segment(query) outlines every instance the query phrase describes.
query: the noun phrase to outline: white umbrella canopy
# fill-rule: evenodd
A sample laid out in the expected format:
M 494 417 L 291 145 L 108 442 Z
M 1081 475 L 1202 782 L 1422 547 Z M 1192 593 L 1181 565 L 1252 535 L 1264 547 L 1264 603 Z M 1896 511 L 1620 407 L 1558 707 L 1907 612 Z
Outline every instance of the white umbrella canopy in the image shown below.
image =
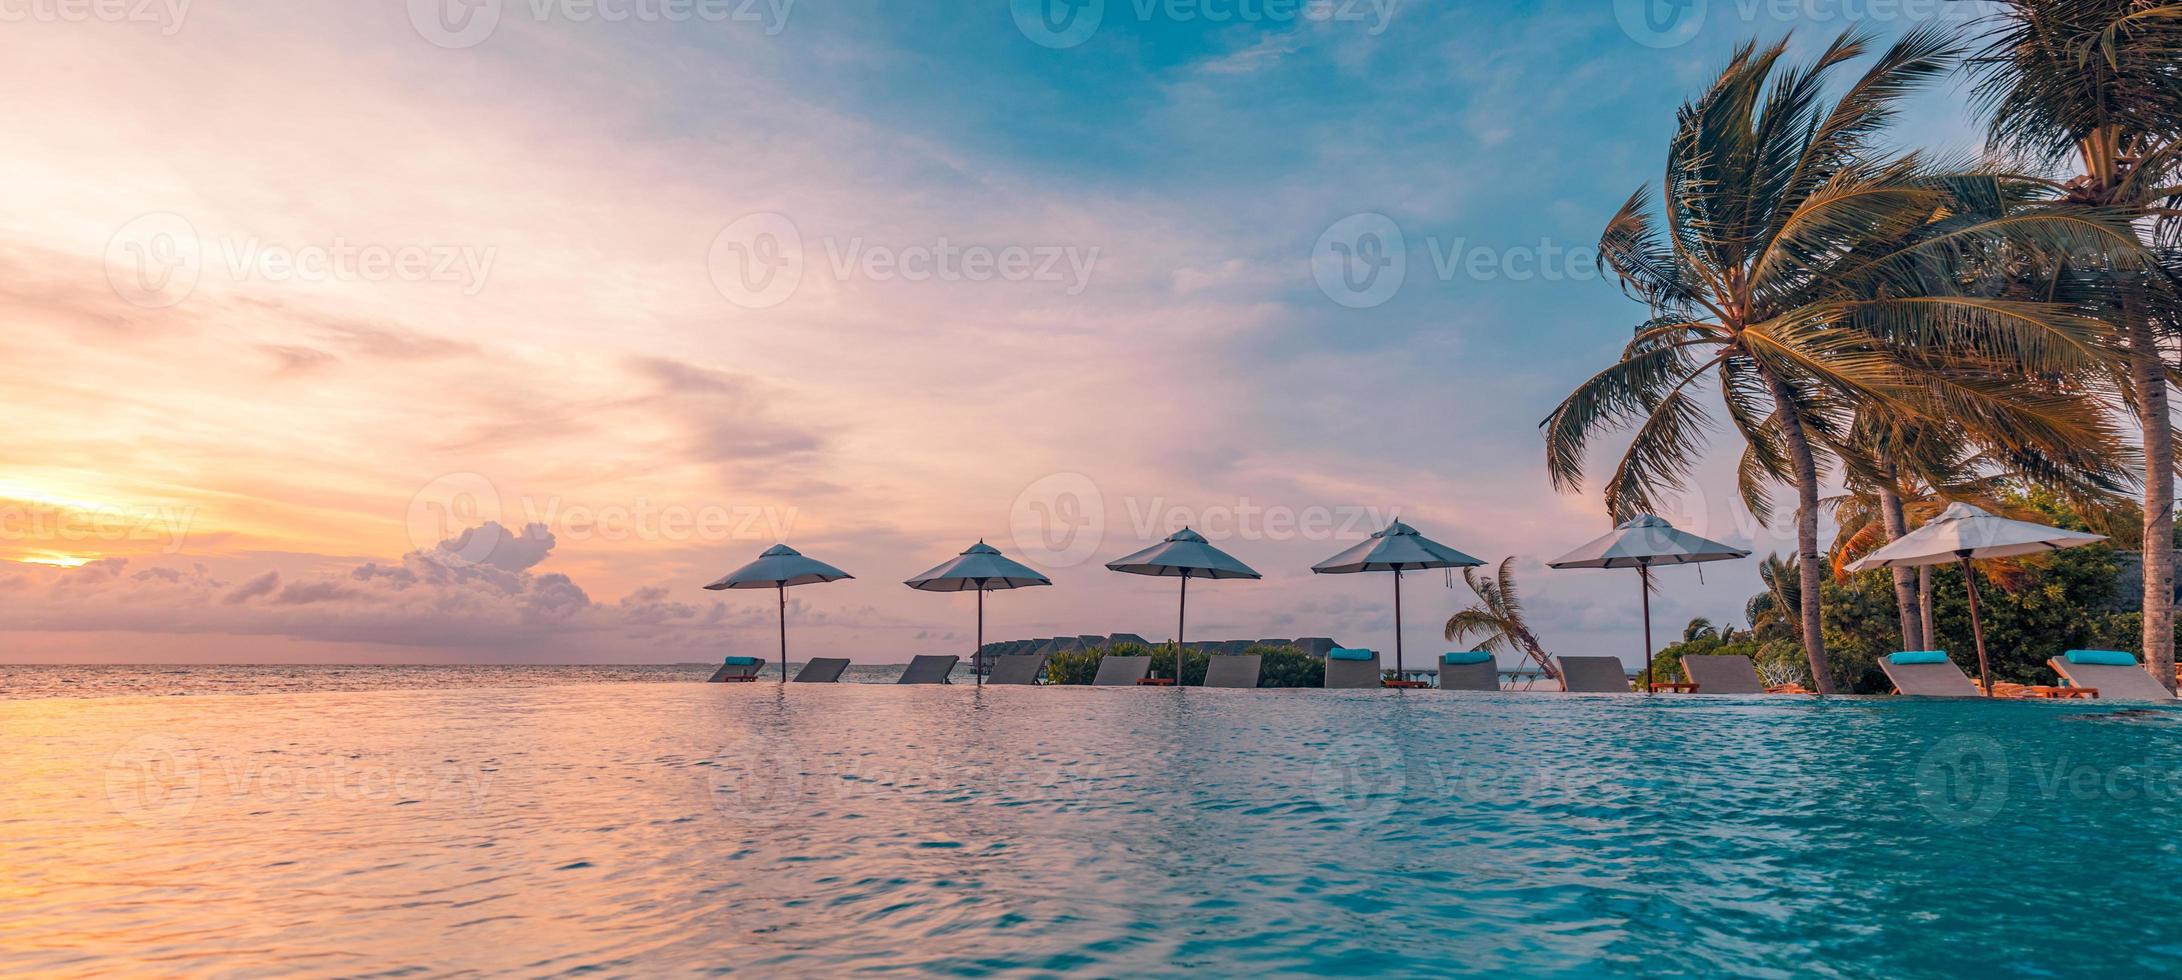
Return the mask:
M 1661 565 L 1684 564 L 1745 558 L 1751 552 L 1682 531 L 1663 519 L 1652 515 L 1641 515 L 1620 524 L 1614 531 L 1581 546 L 1549 564 L 1551 568 L 1643 568 Z
M 1955 502 L 1949 505 L 1939 516 L 1923 526 L 1847 565 L 1849 571 L 1957 563 L 1965 558 L 1976 559 L 2015 557 L 2086 545 L 2106 540 L 2106 536 L 2074 531 L 2000 517 L 1968 503 Z
M 1963 570 L 1982 680 L 1988 698 L 1993 691 L 1979 605 L 1973 560 L 2024 556 L 2091 544 L 2106 540 L 2104 536 L 2004 518 L 1967 503 L 1954 502 L 1929 523 L 1845 566 L 1852 572 L 1898 567 L 1912 567 L 1958 563 Z
M 982 686 L 983 615 L 984 595 L 986 591 L 1052 585 L 1050 579 L 1027 566 L 1006 557 L 997 549 L 981 540 L 955 558 L 905 582 L 909 587 L 923 591 L 950 592 L 973 590 L 977 591 L 977 646 L 973 654 L 973 670 L 978 684 Z
M 1133 574 L 1173 577 L 1227 579 L 1237 578 L 1260 579 L 1261 574 L 1209 543 L 1203 536 L 1186 527 L 1156 545 L 1108 563 L 1107 569 Z
M 1209 544 L 1203 536 L 1186 527 L 1156 545 L 1108 563 L 1107 569 L 1125 573 L 1182 579 L 1175 646 L 1177 687 L 1181 686 L 1183 631 L 1186 621 L 1187 584 L 1190 578 L 1231 579 L 1261 579 L 1261 574 L 1223 551 Z
M 1396 673 L 1398 678 L 1403 676 L 1400 577 L 1402 572 L 1427 569 L 1483 566 L 1483 561 L 1425 537 L 1414 528 L 1397 520 L 1365 541 L 1313 566 L 1314 574 L 1345 574 L 1371 572 L 1390 572 L 1394 573 Z
M 1662 565 L 1677 565 L 1746 558 L 1750 552 L 1675 528 L 1670 522 L 1652 515 L 1640 515 L 1618 525 L 1614 531 L 1591 541 L 1547 564 L 1554 569 L 1608 569 L 1635 568 L 1640 572 L 1645 640 L 1646 691 L 1657 682 L 1652 675 L 1653 649 L 1649 600 L 1651 568 Z
M 704 587 L 709 590 L 780 588 L 823 583 L 852 578 L 849 574 L 828 564 L 810 559 L 784 543 L 768 549 L 756 560 Z
M 773 588 L 778 592 L 780 613 L 781 682 L 785 684 L 787 677 L 785 589 L 789 587 L 824 583 L 853 578 L 850 574 L 825 563 L 808 558 L 785 544 L 779 544 L 763 552 L 759 558 L 703 588 L 714 591 L 748 589 Z

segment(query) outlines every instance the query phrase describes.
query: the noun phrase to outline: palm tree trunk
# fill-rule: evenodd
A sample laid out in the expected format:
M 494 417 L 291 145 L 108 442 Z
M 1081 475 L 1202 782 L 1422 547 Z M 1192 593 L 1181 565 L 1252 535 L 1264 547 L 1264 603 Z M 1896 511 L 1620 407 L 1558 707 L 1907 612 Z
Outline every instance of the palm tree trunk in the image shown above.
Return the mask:
M 1922 566 L 1917 569 L 1918 592 L 1920 604 L 1922 635 L 1932 648 L 1939 647 L 1934 619 L 1933 574 L 1931 566 Z
M 1792 391 L 1778 379 L 1768 374 L 1784 437 L 1794 465 L 1799 504 L 1796 514 L 1798 567 L 1800 575 L 1800 602 L 1804 644 L 1812 673 L 1813 685 L 1820 695 L 1833 695 L 1835 691 L 1823 640 L 1821 610 L 1822 565 L 1819 553 L 1818 528 L 1820 501 L 1816 461 L 1801 420 L 1796 413 L 1797 401 Z
M 1917 592 L 1908 569 L 1898 567 L 1890 569 L 1896 595 L 1904 651 L 1920 651 L 1932 648 L 1925 641 Z M 1898 540 L 1908 532 L 1901 496 L 1897 491 L 1898 473 L 1891 456 L 1882 451 L 1879 461 L 1888 482 L 1879 488 L 1882 516 L 1889 542 Z
M 2146 475 L 2143 496 L 2143 541 L 2142 646 L 2147 669 L 2170 691 L 2176 690 L 2174 643 L 2174 449 L 2164 368 L 2148 317 L 2139 314 L 2127 300 L 2122 304 L 2129 334 L 2131 365 L 2137 390 L 2139 421 L 2142 426 Z

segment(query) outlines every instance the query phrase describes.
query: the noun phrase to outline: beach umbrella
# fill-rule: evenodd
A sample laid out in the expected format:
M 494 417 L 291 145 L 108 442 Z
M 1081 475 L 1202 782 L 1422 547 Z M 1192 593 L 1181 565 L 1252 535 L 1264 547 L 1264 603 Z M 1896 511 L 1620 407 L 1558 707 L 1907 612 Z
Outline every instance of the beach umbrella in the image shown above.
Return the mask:
M 1176 663 L 1176 686 L 1181 686 L 1183 632 L 1186 621 L 1187 582 L 1192 578 L 1219 579 L 1260 579 L 1261 575 L 1238 560 L 1209 544 L 1203 536 L 1186 527 L 1154 546 L 1108 563 L 1106 567 L 1110 570 L 1132 574 L 1181 578 L 1180 605 L 1175 643 Z
M 1365 541 L 1313 566 L 1314 573 L 1337 574 L 1372 572 L 1393 572 L 1394 578 L 1396 677 L 1402 677 L 1401 595 L 1400 590 L 1401 574 L 1405 571 L 1429 569 L 1482 566 L 1485 562 L 1425 537 L 1413 528 L 1397 520 Z
M 779 595 L 780 621 L 781 679 L 785 684 L 787 674 L 785 589 L 789 587 L 825 583 L 854 577 L 847 573 L 824 563 L 806 557 L 787 545 L 781 543 L 767 550 L 757 559 L 704 588 L 714 590 L 775 588 Z
M 1747 558 L 1750 552 L 1685 532 L 1657 516 L 1641 515 L 1619 525 L 1614 531 L 1590 542 L 1547 564 L 1554 569 L 1590 568 L 1613 569 L 1637 568 L 1642 588 L 1647 691 L 1656 680 L 1651 673 L 1653 653 L 1650 604 L 1650 571 L 1653 567 Z
M 978 684 L 982 685 L 983 618 L 984 596 L 987 591 L 1051 585 L 1050 579 L 1030 568 L 1004 556 L 1001 552 L 981 541 L 956 557 L 906 582 L 909 587 L 923 591 L 950 592 L 973 590 L 977 591 L 977 646 L 973 656 L 974 671 Z
M 1993 693 L 1972 560 L 2024 556 L 2105 541 L 2105 536 L 2059 529 L 2040 524 L 2003 518 L 1967 503 L 1952 503 L 1936 519 L 1846 566 L 1852 572 L 1883 568 L 1927 566 L 1959 562 L 1964 574 L 1980 670 L 1987 696 Z

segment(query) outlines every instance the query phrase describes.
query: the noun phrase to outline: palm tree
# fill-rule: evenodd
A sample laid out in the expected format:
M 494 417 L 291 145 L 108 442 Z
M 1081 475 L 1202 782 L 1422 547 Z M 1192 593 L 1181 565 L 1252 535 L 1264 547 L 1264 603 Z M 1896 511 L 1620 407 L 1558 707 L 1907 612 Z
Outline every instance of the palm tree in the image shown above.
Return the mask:
M 2142 219 L 2162 245 L 2174 246 L 2182 210 L 2182 34 L 2182 4 L 2132 0 L 2003 0 L 1971 63 L 1994 143 L 2070 176 L 2051 185 L 2060 205 Z M 2128 348 L 2127 394 L 2142 434 L 2145 475 L 2142 493 L 2143 651 L 2149 670 L 2174 690 L 2174 435 L 2169 415 L 2168 368 L 2161 349 L 2176 309 L 2173 264 L 2136 273 L 2119 270 L 2113 311 Z
M 1883 157 L 1871 147 L 1909 90 L 1947 71 L 1957 53 L 1938 31 L 1924 28 L 1902 37 L 1832 104 L 1823 99 L 1831 74 L 1866 52 L 1867 38 L 1844 32 L 1810 66 L 1782 67 L 1785 44 L 1740 47 L 1712 87 L 1680 110 L 1657 214 L 1645 190 L 1632 195 L 1601 236 L 1601 260 L 1651 312 L 1616 364 L 1580 385 L 1544 423 L 1551 477 L 1561 491 L 1580 489 L 1590 438 L 1601 430 L 1635 429 L 1604 492 L 1616 518 L 1654 509 L 1657 494 L 1683 489 L 1713 420 L 1691 389 L 1716 379 L 1728 418 L 1745 445 L 1739 483 L 1745 505 L 1761 519 L 1770 519 L 1769 485 L 1795 489 L 1801 637 L 1817 691 L 1833 693 L 1820 623 L 1819 491 L 1822 462 L 1841 461 L 1853 412 L 1868 404 L 1907 418 L 1977 418 L 2028 433 L 2047 447 L 2112 439 L 2096 406 L 2072 395 L 2068 382 L 2111 360 L 2112 330 L 2076 305 L 1973 294 L 1961 274 L 1964 258 L 2002 247 L 2037 256 L 2101 250 L 2129 236 L 2087 215 L 2040 212 L 2020 205 L 2025 192 L 2000 176 L 1944 173 L 1911 156 Z
M 1480 637 L 1476 649 L 1498 653 L 1511 649 L 1537 664 L 1549 679 L 1559 679 L 1558 666 L 1542 647 L 1527 623 L 1513 574 L 1514 555 L 1502 560 L 1492 578 L 1480 576 L 1474 568 L 1462 569 L 1465 581 L 1478 598 L 1478 603 L 1454 614 L 1445 624 L 1444 637 L 1451 642 L 1468 642 L 1471 637 Z
M 1721 631 L 1707 617 L 1697 617 L 1689 620 L 1682 637 L 1682 642 L 1686 644 L 1706 639 L 1722 640 Z
M 1750 621 L 1752 634 L 1761 644 L 1786 639 L 1801 647 L 1803 625 L 1800 616 L 1800 575 L 1795 563 L 1777 554 L 1769 554 L 1760 564 L 1759 573 L 1766 590 L 1751 599 L 1746 606 L 1746 618 Z

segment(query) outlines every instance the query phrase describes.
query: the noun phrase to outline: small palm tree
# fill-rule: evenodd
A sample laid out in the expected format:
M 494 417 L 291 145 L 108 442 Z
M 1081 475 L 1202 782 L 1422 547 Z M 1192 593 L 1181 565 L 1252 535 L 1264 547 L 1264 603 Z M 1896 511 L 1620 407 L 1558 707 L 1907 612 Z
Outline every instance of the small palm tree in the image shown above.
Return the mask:
M 1799 616 L 1801 577 L 1794 561 L 1776 554 L 1767 555 L 1759 564 L 1759 573 L 1766 590 L 1750 600 L 1746 607 L 1746 617 L 1752 625 L 1752 634 L 1761 644 L 1785 640 L 1801 645 L 1803 624 Z
M 2026 192 L 1997 176 L 1934 171 L 1915 156 L 1885 157 L 1872 147 L 1904 94 L 1950 69 L 1957 52 L 1939 31 L 1924 28 L 1902 37 L 1832 104 L 1823 99 L 1832 72 L 1866 53 L 1867 39 L 1844 32 L 1810 66 L 1783 67 L 1785 44 L 1740 47 L 1711 89 L 1682 108 L 1658 209 L 1642 189 L 1632 196 L 1601 237 L 1601 260 L 1650 311 L 1616 364 L 1580 385 L 1544 423 L 1551 477 L 1563 491 L 1580 489 L 1591 438 L 1602 430 L 1635 430 L 1604 492 L 1616 518 L 1653 510 L 1659 493 L 1681 490 L 1704 448 L 1713 417 L 1696 398 L 1697 385 L 1716 382 L 1728 418 L 1745 445 L 1740 482 L 1743 501 L 1761 520 L 1770 518 L 1769 485 L 1795 488 L 1801 637 L 1816 689 L 1833 693 L 1820 624 L 1819 497 L 1823 462 L 1842 460 L 1854 412 L 1870 404 L 1909 418 L 1969 417 L 2040 433 L 2044 445 L 2113 440 L 2099 407 L 2064 384 L 2111 362 L 2113 331 L 2087 311 L 2065 303 L 1996 298 L 1965 291 L 1964 258 L 2002 249 L 2037 257 L 2101 251 L 2133 238 L 2088 215 L 2039 212 L 2019 205 Z
M 1451 642 L 1463 643 L 1477 637 L 1476 649 L 1498 653 L 1512 651 L 1532 661 L 1551 679 L 1561 677 L 1557 664 L 1543 648 L 1528 625 L 1513 573 L 1515 557 L 1511 556 L 1501 561 L 1492 577 L 1481 576 L 1474 567 L 1462 569 L 1465 582 L 1478 598 L 1478 603 L 1454 614 L 1445 624 L 1444 637 Z

